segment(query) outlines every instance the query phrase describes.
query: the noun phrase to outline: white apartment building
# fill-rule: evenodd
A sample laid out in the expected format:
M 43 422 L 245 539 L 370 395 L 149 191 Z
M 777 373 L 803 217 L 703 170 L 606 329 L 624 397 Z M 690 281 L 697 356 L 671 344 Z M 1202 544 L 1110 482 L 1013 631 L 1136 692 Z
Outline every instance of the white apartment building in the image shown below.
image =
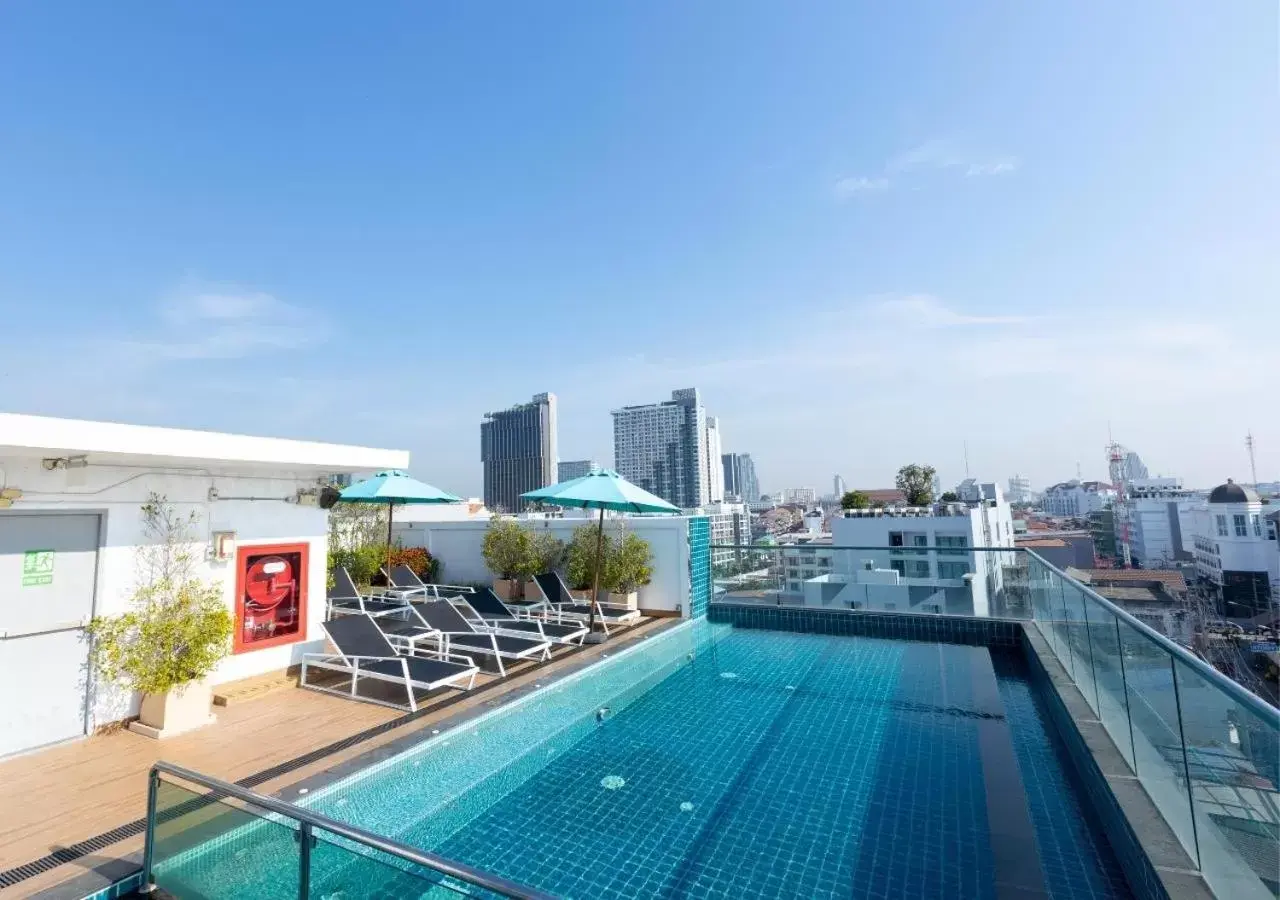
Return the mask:
M 831 548 L 832 534 L 805 534 L 778 535 L 778 558 L 781 569 L 781 592 L 794 598 L 805 595 L 805 583 L 831 575 L 833 571 L 834 552 Z
M 708 474 L 708 485 L 709 495 L 708 499 L 710 503 L 722 503 L 725 499 L 725 482 L 722 458 L 722 439 L 718 417 L 706 417 L 706 445 L 705 464 Z
M 817 503 L 817 491 L 813 488 L 802 487 L 785 489 L 784 498 L 786 503 L 806 505 L 811 505 Z
M 1091 513 L 1101 510 L 1116 499 L 1116 491 L 1112 486 L 1096 481 L 1081 481 L 1074 479 L 1067 482 L 1059 483 L 1046 488 L 1041 499 L 1041 507 L 1049 515 L 1062 517 L 1085 518 Z
M 698 390 L 692 388 L 672 391 L 672 400 L 653 404 L 627 407 L 613 411 L 615 468 L 626 479 L 681 508 L 699 507 L 709 502 L 710 492 L 707 444 L 707 421 Z
M 1274 607 L 1272 584 L 1280 580 L 1280 556 L 1276 549 L 1276 536 L 1272 521 L 1263 518 L 1263 505 L 1255 490 L 1229 481 L 1211 490 L 1207 504 L 1195 510 L 1193 542 L 1197 573 L 1217 587 L 1220 596 L 1219 611 L 1225 618 L 1248 619 L 1267 612 Z
M 751 545 L 751 514 L 746 504 L 720 502 L 684 511 L 689 516 L 700 515 L 705 516 L 710 520 L 712 549 L 711 562 L 713 567 L 738 560 L 743 556 L 740 551 L 715 547 L 715 545 L 734 545 L 742 547 Z
M 1001 614 L 1003 597 L 1003 567 L 1015 561 L 1012 515 L 998 484 L 974 482 L 967 493 L 976 493 L 976 500 L 915 508 L 895 508 L 851 511 L 831 522 L 830 550 L 813 552 L 813 566 L 787 566 L 785 592 L 802 594 L 805 604 L 882 610 L 950 613 L 984 616 Z M 974 550 L 987 547 L 1010 548 L 1009 554 Z M 804 578 L 807 569 L 815 573 L 812 578 Z
M 1171 568 L 1179 561 L 1190 560 L 1193 555 L 1192 533 L 1194 509 L 1201 505 L 1200 498 L 1185 489 L 1177 477 L 1137 478 L 1127 484 L 1125 497 L 1114 504 L 1115 530 L 1119 555 L 1133 566 L 1150 569 Z

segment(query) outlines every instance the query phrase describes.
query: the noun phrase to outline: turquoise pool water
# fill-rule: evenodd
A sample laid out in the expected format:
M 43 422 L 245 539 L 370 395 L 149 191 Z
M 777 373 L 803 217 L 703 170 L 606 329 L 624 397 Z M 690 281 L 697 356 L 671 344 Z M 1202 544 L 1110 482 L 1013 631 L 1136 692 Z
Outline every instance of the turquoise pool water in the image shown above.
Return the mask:
M 326 814 L 565 897 L 995 897 L 1118 898 L 1130 895 L 1106 842 L 1093 830 L 1016 652 L 970 646 L 745 630 L 702 622 L 680 627 L 581 675 L 308 798 L 306 804 Z M 284 834 L 254 836 L 250 826 L 217 848 L 174 858 L 165 874 L 193 896 L 288 896 L 287 876 L 275 888 L 252 881 L 286 850 Z M 390 868 L 372 869 L 336 851 L 315 870 L 312 896 L 337 900 L 423 894 Z

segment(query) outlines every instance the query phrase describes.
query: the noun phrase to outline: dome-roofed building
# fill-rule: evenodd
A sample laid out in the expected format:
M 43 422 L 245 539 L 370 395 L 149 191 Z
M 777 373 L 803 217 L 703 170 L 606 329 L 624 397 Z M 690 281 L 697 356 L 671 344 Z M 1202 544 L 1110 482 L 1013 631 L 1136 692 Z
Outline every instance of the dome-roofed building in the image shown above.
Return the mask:
M 1272 607 L 1272 583 L 1280 577 L 1280 557 L 1277 553 L 1274 532 L 1262 518 L 1262 503 L 1256 490 L 1229 479 L 1210 492 L 1195 539 L 1197 573 L 1218 587 L 1220 601 L 1219 614 L 1232 619 L 1247 620 L 1270 611 Z
M 1257 492 L 1251 488 L 1236 484 L 1232 479 L 1228 479 L 1226 483 L 1215 487 L 1209 494 L 1208 502 L 1213 504 L 1238 503 L 1260 503 L 1260 498 Z

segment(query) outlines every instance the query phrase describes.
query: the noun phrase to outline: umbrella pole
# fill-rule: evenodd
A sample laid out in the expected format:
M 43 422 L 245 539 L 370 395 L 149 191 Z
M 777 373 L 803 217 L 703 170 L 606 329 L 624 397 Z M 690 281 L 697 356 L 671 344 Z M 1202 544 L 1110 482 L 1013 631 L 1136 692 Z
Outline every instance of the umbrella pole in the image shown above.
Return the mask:
M 589 634 L 593 632 L 599 592 L 600 570 L 602 565 L 603 527 L 605 508 L 601 507 L 600 511 L 596 552 L 596 564 L 594 568 L 594 578 L 591 609 L 589 614 L 588 629 Z
M 388 503 L 387 545 L 386 556 L 386 568 L 388 580 L 388 587 L 390 587 L 391 561 L 392 559 L 392 524 L 394 507 L 394 503 Z

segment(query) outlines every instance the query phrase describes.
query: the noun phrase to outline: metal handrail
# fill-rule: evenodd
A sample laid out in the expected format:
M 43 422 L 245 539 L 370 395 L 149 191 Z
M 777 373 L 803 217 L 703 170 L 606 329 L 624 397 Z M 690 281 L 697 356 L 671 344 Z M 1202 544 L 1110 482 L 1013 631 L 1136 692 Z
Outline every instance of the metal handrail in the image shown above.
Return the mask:
M 1088 597 L 1177 660 L 1186 665 L 1214 686 L 1219 688 L 1265 721 L 1270 720 L 1275 727 L 1280 728 L 1280 711 L 1168 638 L 1153 629 L 1083 583 L 1069 576 L 1034 552 L 1024 548 L 1019 552 L 1026 552 L 1050 571 L 1081 589 Z
M 836 550 L 891 551 L 912 550 L 974 552 L 1028 552 L 1026 548 L 993 546 L 943 546 L 931 545 L 926 547 L 877 545 L 838 545 L 823 543 L 809 542 L 805 543 L 783 543 L 772 545 L 748 545 L 725 543 L 711 543 L 708 549 L 737 550 L 765 553 L 787 550 L 804 550 L 819 551 Z
M 301 873 L 302 897 L 306 897 L 310 878 L 309 865 L 312 828 L 317 828 L 379 851 L 506 897 L 518 900 L 555 900 L 552 895 L 470 866 L 402 843 L 327 817 L 279 799 L 261 795 L 229 782 L 160 760 L 150 770 L 141 893 L 155 892 L 156 886 L 152 878 L 156 812 L 160 774 L 168 774 L 253 805 L 261 809 L 298 822 L 302 831 Z

